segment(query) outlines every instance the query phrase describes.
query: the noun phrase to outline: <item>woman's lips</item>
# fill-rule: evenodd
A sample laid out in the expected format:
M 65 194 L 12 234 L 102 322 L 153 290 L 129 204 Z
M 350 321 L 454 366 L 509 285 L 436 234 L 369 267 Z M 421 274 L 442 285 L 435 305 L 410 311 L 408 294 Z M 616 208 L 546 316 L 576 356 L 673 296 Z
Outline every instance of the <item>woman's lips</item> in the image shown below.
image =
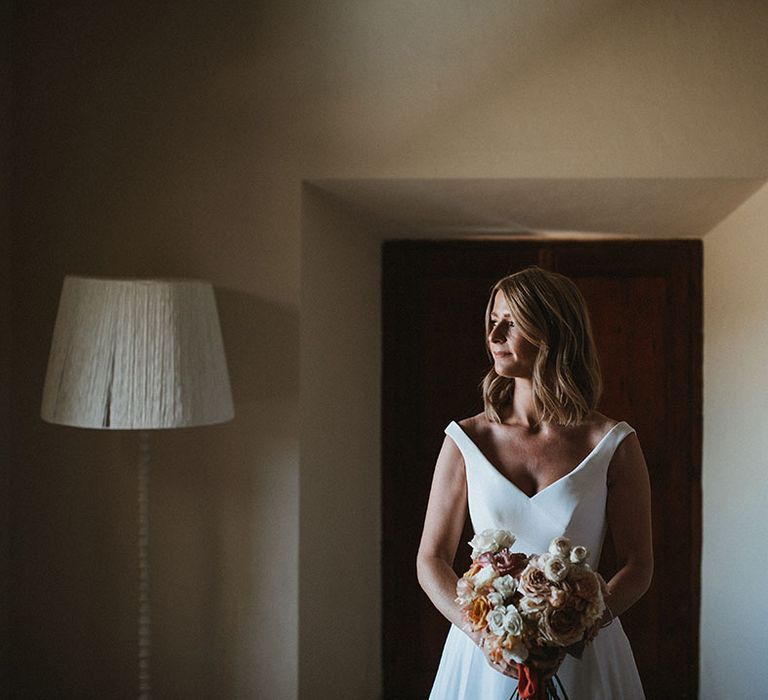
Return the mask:
M 511 354 L 512 353 L 500 351 L 494 351 L 492 352 L 493 356 L 498 358 L 507 356 Z

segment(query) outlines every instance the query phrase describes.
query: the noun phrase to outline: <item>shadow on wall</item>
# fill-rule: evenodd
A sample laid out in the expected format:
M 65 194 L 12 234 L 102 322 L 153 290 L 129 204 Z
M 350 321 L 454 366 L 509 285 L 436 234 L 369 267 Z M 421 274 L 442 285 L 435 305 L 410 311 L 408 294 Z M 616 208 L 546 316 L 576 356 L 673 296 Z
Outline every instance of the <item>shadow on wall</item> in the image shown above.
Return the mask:
M 298 396 L 299 338 L 299 316 L 295 308 L 270 302 L 236 290 L 216 287 L 216 295 L 234 400 L 236 404 L 274 398 L 284 400 Z
M 290 531 L 295 514 L 289 504 L 296 476 L 285 464 L 294 457 L 293 419 L 298 392 L 298 312 L 235 289 L 216 287 L 215 291 L 236 413 L 231 423 L 191 430 L 166 431 L 155 437 L 153 488 L 154 548 L 162 553 L 153 572 L 153 605 L 159 613 L 155 631 L 160 684 L 184 677 L 184 687 L 157 687 L 158 695 L 206 694 L 219 697 L 259 697 L 268 686 L 278 687 L 269 647 L 280 634 L 279 626 L 287 623 L 263 613 L 272 603 L 258 566 L 272 557 L 274 540 L 266 533 Z M 183 669 L 188 659 L 195 659 L 199 668 Z M 278 655 L 289 653 L 280 645 Z

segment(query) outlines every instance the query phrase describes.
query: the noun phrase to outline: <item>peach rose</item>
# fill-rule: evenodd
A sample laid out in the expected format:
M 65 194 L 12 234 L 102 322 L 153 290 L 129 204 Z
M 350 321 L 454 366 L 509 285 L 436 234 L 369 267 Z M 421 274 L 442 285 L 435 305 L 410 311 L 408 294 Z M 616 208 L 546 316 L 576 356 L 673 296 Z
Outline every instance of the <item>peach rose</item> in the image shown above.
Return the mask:
M 525 597 L 535 600 L 543 601 L 548 598 L 551 585 L 543 570 L 534 564 L 529 564 L 527 568 L 522 573 L 518 585 L 518 591 Z
M 596 598 L 600 592 L 599 584 L 596 576 L 589 571 L 590 575 L 579 576 L 579 577 L 572 581 L 573 590 L 575 594 L 585 600 L 590 601 Z
M 502 647 L 497 643 L 492 642 L 486 638 L 483 645 L 487 649 L 489 658 L 493 663 L 500 664 L 504 660 Z
M 487 599 L 483 596 L 477 596 L 471 603 L 465 612 L 468 620 L 471 624 L 474 630 L 482 630 L 486 625 L 486 619 L 491 607 Z
M 557 608 L 562 607 L 565 603 L 567 599 L 566 591 L 555 587 L 551 587 L 548 601 L 552 607 Z
M 581 613 L 573 607 L 569 606 L 558 608 L 547 608 L 542 612 L 539 622 L 539 632 L 541 639 L 545 642 L 564 647 L 575 643 L 583 637 L 585 631 Z

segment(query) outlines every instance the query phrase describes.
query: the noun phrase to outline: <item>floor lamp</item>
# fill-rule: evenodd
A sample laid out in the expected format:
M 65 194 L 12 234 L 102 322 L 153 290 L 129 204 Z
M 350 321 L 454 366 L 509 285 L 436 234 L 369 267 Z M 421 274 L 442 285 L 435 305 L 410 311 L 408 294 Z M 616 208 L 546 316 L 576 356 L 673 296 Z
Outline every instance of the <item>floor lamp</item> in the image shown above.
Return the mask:
M 54 331 L 42 401 L 42 418 L 47 422 L 74 427 L 139 431 L 138 496 L 139 625 L 138 698 L 148 700 L 151 690 L 151 641 L 149 539 L 149 475 L 151 430 L 217 424 L 234 418 L 231 391 L 213 290 L 209 282 L 187 279 L 144 279 L 67 276 L 64 281 Z

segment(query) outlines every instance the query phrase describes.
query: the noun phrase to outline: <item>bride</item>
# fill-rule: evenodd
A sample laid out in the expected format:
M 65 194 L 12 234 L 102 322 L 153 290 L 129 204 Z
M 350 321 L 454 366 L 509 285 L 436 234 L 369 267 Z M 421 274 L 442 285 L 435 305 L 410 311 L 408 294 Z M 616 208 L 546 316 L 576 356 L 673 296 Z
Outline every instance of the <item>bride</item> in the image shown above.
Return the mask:
M 557 673 L 571 700 L 613 700 L 645 698 L 631 649 L 618 617 L 641 597 L 650 585 L 653 568 L 650 491 L 647 467 L 634 429 L 623 421 L 615 421 L 595 411 L 601 391 L 601 377 L 585 301 L 575 284 L 565 276 L 533 266 L 498 281 L 492 289 L 486 315 L 486 344 L 493 364 L 483 383 L 484 413 L 450 424 L 436 463 L 417 560 L 418 581 L 436 608 L 451 622 L 430 700 L 507 700 L 516 688 L 515 674 L 490 660 L 479 645 L 480 633 L 464 627 L 456 598 L 457 577 L 452 567 L 468 510 L 475 533 L 488 528 L 511 530 L 517 537 L 517 550 L 530 553 L 546 551 L 550 539 L 562 534 L 590 549 L 589 563 L 597 569 L 606 528 L 610 527 L 619 569 L 609 582 L 604 628 L 579 660 L 568 655 Z

